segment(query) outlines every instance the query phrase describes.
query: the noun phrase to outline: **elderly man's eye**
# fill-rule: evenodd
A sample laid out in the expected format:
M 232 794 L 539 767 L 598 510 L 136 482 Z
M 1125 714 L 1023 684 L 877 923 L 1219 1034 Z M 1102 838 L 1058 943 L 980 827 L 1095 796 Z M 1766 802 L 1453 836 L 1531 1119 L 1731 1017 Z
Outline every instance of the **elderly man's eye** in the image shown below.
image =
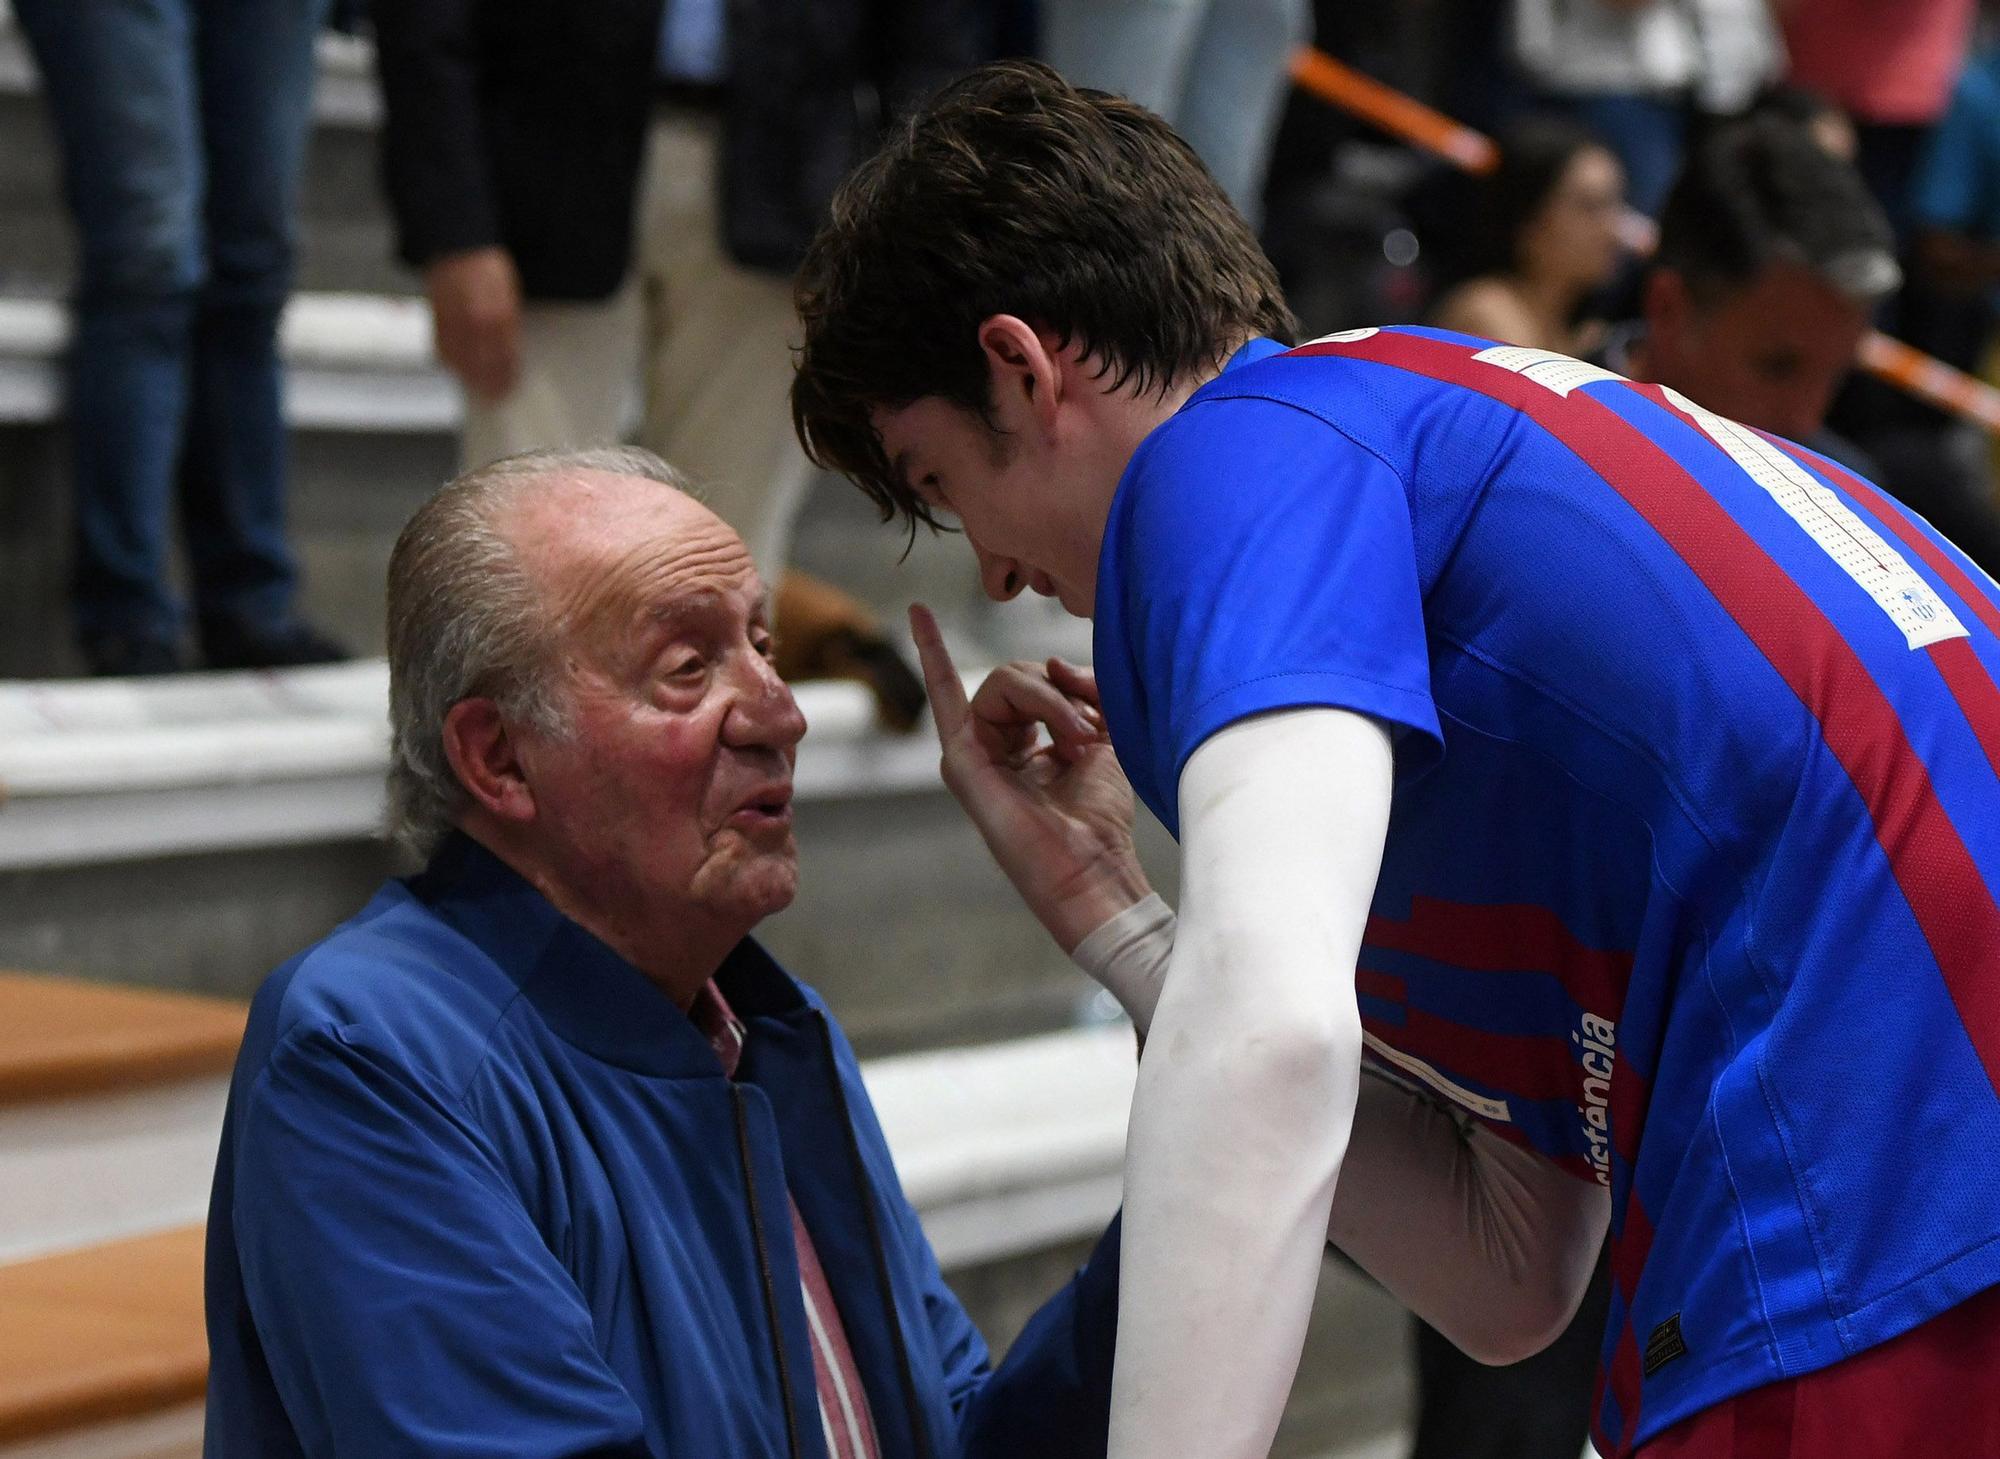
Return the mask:
M 706 668 L 705 660 L 699 656 L 689 656 L 671 662 L 666 675 L 671 678 L 682 679 L 697 676 Z
M 767 660 L 775 659 L 777 650 L 777 641 L 775 635 L 765 634 L 752 639 L 753 646 L 758 653 Z

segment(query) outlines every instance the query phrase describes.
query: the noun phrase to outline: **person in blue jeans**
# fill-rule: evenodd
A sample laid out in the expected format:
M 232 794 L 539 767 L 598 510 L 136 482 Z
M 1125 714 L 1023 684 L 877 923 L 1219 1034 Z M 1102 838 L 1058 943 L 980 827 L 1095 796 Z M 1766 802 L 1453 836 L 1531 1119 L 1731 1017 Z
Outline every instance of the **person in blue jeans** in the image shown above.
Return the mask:
M 168 578 L 169 521 L 179 501 L 203 661 L 212 668 L 264 667 L 337 660 L 343 649 L 296 616 L 297 571 L 284 532 L 286 458 L 276 326 L 292 279 L 297 194 L 311 107 L 314 38 L 327 0 L 16 0 L 14 10 L 38 64 L 61 148 L 65 189 L 80 240 L 68 398 L 75 455 L 74 620 L 86 662 L 94 674 L 155 674 L 189 667 L 182 644 L 185 612 Z
M 1120 93 L 1166 119 L 1195 150 L 1237 209 L 1254 224 L 1260 218 L 1264 183 L 1293 53 L 1311 38 L 1311 17 L 1307 0 L 1045 0 L 1041 7 L 1044 58 L 1075 84 Z

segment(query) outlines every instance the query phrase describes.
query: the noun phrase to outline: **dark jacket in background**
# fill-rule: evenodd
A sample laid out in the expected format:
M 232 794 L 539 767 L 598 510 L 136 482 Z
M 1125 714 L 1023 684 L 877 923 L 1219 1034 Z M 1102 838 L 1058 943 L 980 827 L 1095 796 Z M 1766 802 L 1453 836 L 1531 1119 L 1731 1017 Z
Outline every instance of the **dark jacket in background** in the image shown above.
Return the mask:
M 444 253 L 497 244 L 509 249 L 532 299 L 594 300 L 617 289 L 630 267 L 639 180 L 653 98 L 663 0 L 371 0 L 385 115 L 384 174 L 402 259 L 419 268 Z M 993 36 L 989 0 L 728 0 L 732 79 L 722 98 L 721 196 L 725 245 L 742 263 L 788 271 L 797 262 L 841 176 L 874 147 L 885 117 L 984 57 Z

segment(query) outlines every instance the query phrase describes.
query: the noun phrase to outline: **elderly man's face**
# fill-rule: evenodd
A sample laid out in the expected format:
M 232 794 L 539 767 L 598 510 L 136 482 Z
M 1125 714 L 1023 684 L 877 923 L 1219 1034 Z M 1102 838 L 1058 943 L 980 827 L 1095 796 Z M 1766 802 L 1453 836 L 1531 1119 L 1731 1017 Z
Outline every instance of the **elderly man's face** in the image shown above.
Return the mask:
M 743 932 L 791 902 L 798 881 L 791 806 L 793 761 L 806 721 L 772 666 L 765 589 L 740 538 L 713 513 L 679 492 L 633 478 L 588 474 L 560 482 L 521 509 L 511 528 L 529 567 L 547 591 L 562 646 L 557 684 L 568 705 L 572 733 L 564 737 L 524 736 L 517 752 L 536 805 L 532 833 L 546 861 L 574 891 L 608 908 L 644 907 L 652 916 L 679 911 L 706 925 Z

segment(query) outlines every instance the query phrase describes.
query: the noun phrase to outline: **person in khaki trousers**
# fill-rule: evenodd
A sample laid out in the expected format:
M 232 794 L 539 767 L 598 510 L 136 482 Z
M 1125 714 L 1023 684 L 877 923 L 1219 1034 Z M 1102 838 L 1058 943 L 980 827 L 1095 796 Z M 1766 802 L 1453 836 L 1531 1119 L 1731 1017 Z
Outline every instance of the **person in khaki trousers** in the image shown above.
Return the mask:
M 694 476 L 707 503 L 743 537 L 776 596 L 788 677 L 857 677 L 870 684 L 885 722 L 906 729 L 922 710 L 920 685 L 864 608 L 836 587 L 785 570 L 790 534 L 811 474 L 794 436 L 787 403 L 793 311 L 785 272 L 739 264 L 725 248 L 718 205 L 726 63 L 720 0 L 606 0 L 588 7 L 546 7 L 527 0 L 378 0 L 375 13 L 385 114 L 385 171 L 403 258 L 421 270 L 433 313 L 438 355 L 465 388 L 462 464 L 468 468 L 523 451 L 635 440 Z

